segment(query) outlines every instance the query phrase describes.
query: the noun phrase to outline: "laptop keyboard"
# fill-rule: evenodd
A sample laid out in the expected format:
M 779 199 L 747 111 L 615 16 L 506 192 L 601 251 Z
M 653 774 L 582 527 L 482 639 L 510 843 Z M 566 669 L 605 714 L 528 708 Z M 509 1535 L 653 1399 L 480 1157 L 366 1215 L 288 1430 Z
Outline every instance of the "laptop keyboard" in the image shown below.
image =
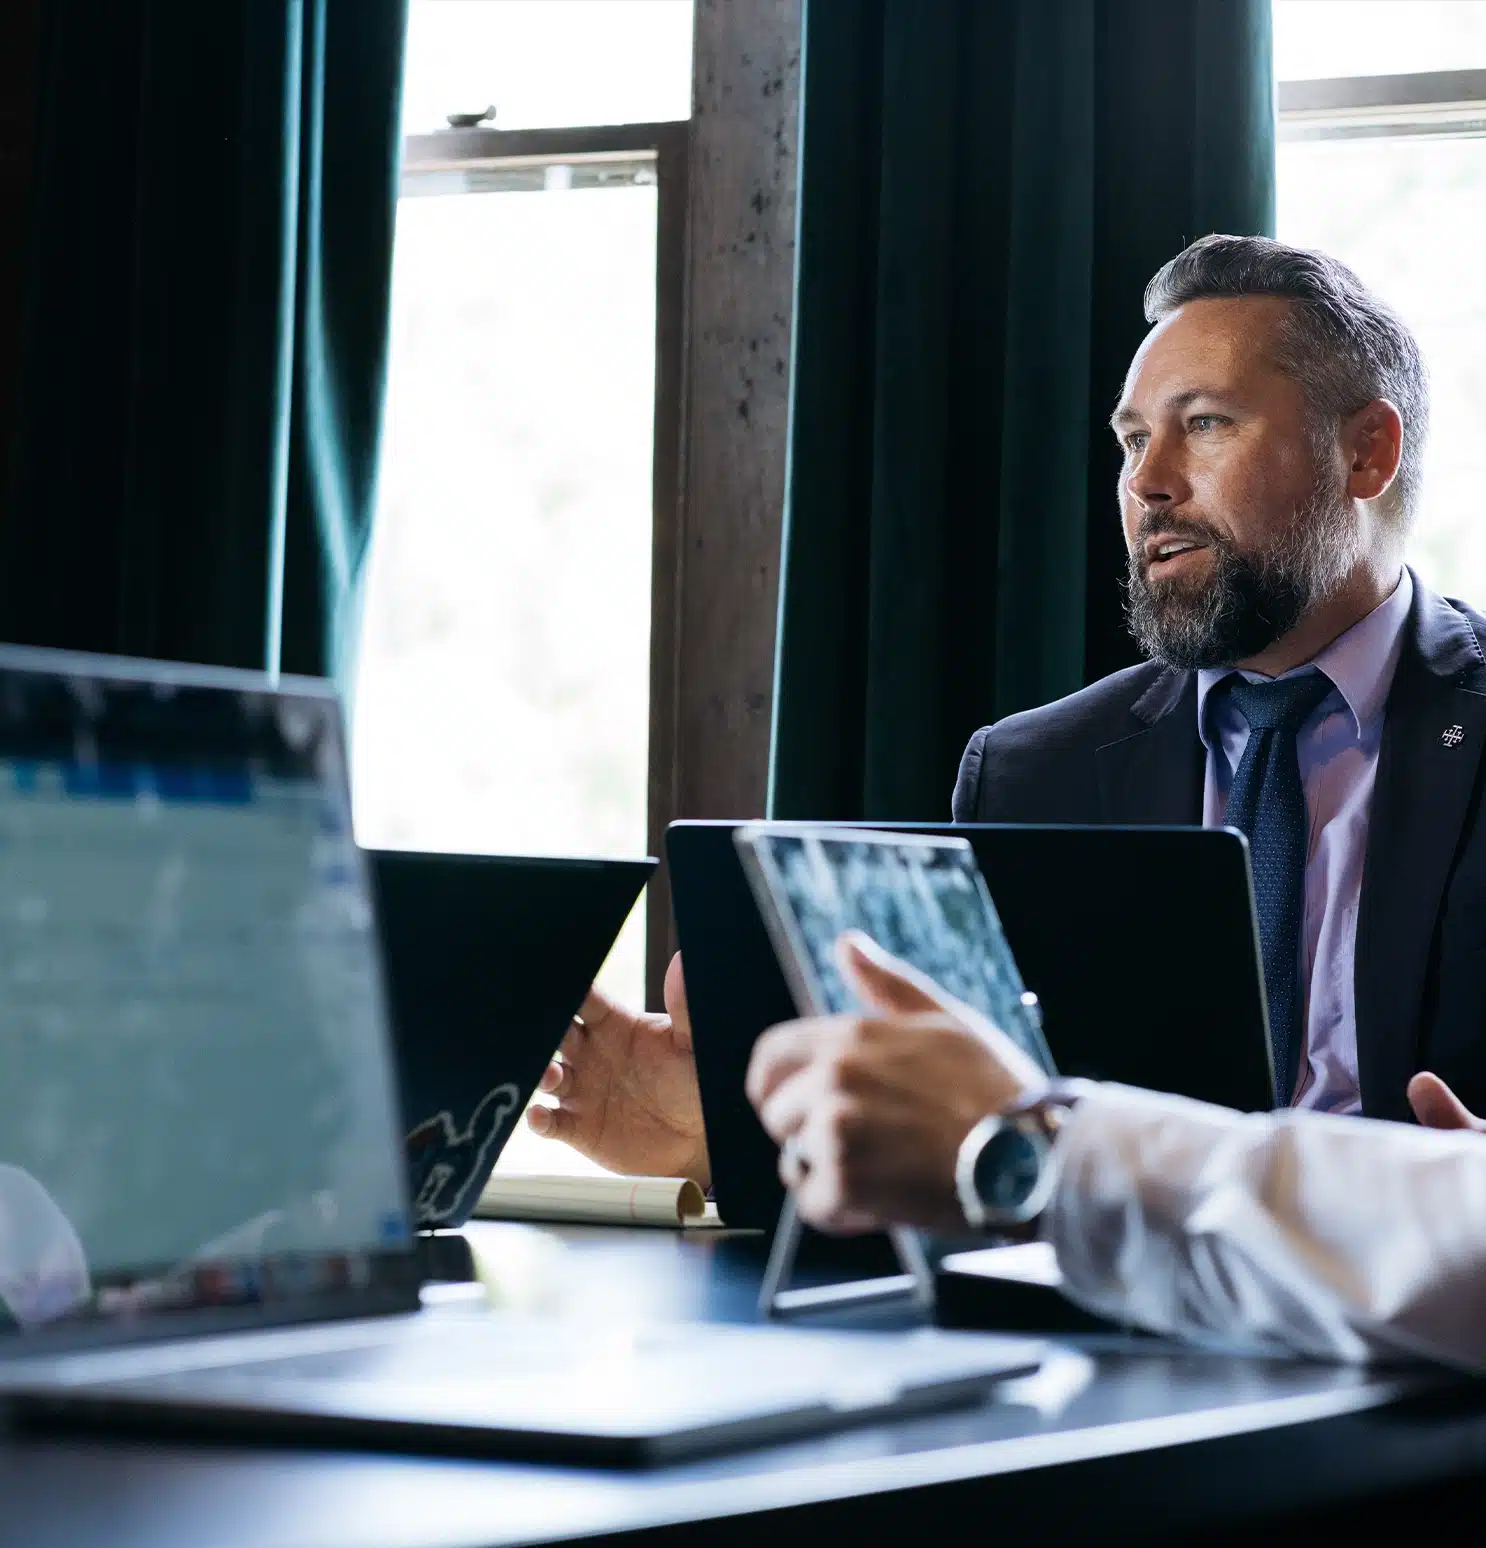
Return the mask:
M 475 1381 L 488 1382 L 493 1374 L 510 1376 L 561 1370 L 581 1357 L 589 1341 L 579 1340 L 581 1348 L 575 1355 L 572 1336 L 565 1339 L 542 1332 L 526 1334 L 518 1341 L 489 1329 L 466 1325 L 367 1347 L 331 1349 L 252 1361 L 251 1370 L 273 1377 L 310 1381 L 416 1381 L 423 1382 Z
M 875 1349 L 865 1369 L 854 1369 L 856 1349 L 844 1349 L 828 1337 L 775 1333 L 765 1341 L 736 1329 L 689 1326 L 653 1326 L 605 1332 L 539 1322 L 485 1326 L 468 1322 L 412 1329 L 381 1342 L 247 1356 L 227 1363 L 193 1363 L 170 1370 L 113 1374 L 108 1383 L 116 1387 L 144 1386 L 154 1391 L 215 1389 L 245 1396 L 266 1386 L 451 1389 L 540 1388 L 554 1395 L 566 1387 L 565 1378 L 706 1388 L 721 1378 L 733 1386 L 876 1385 L 880 1377 L 891 1387 L 921 1364 L 930 1371 L 944 1363 L 944 1352 L 925 1348 L 916 1360 L 912 1337 L 888 1351 Z
M 565 1371 L 642 1358 L 651 1363 L 683 1349 L 690 1358 L 722 1341 L 706 1330 L 657 1328 L 586 1334 L 571 1328 L 528 1324 L 483 1327 L 469 1320 L 434 1328 L 417 1328 L 395 1337 L 346 1346 L 267 1353 L 244 1350 L 236 1359 L 189 1361 L 167 1370 L 114 1371 L 104 1378 L 114 1385 L 146 1384 L 153 1389 L 199 1389 L 204 1381 L 225 1380 L 235 1388 L 265 1380 L 301 1383 L 389 1383 L 437 1386 L 476 1384 L 562 1375 Z
M 203 1348 L 171 1368 L 122 1370 L 18 1391 L 19 1412 L 30 1402 L 50 1423 L 69 1417 L 86 1422 L 148 1423 L 150 1414 L 252 1434 L 255 1423 L 299 1433 L 394 1436 L 399 1443 L 497 1454 L 516 1437 L 552 1450 L 553 1459 L 604 1460 L 655 1461 L 725 1444 L 750 1444 L 883 1415 L 984 1401 L 999 1380 L 1036 1369 L 1041 1352 L 1031 1341 L 986 1339 L 927 1330 L 879 1337 L 798 1330 L 686 1326 L 604 1330 L 553 1322 L 495 1322 L 480 1328 L 463 1319 L 436 1328 L 414 1325 L 365 1343 L 358 1328 L 317 1346 L 239 1347 L 237 1360 Z

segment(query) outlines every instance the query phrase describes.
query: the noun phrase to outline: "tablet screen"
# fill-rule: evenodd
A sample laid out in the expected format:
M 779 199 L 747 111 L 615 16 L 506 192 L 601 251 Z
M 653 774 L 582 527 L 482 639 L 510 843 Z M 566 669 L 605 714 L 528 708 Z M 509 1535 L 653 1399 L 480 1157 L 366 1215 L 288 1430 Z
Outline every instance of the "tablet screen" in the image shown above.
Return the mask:
M 984 1014 L 1050 1073 L 1053 1069 L 1035 1006 L 1024 998 L 1025 987 L 969 844 L 958 838 L 879 834 L 849 829 L 773 829 L 755 826 L 738 830 L 735 837 L 785 971 L 805 1012 L 824 1014 L 861 1009 L 836 965 L 835 943 L 844 930 L 860 929 L 887 951 L 922 972 L 948 994 Z

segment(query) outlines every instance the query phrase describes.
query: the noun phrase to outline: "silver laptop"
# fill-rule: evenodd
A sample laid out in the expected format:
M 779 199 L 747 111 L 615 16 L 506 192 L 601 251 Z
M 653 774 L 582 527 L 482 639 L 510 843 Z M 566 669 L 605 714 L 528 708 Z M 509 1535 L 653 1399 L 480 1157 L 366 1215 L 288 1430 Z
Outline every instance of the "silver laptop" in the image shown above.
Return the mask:
M 364 859 L 354 843 L 339 710 L 324 683 L 0 648 L 0 1403 L 12 1423 L 271 1438 L 632 1464 L 795 1435 L 877 1417 L 985 1399 L 999 1379 L 1035 1368 L 1041 1347 L 1032 1341 L 935 1332 L 872 1335 L 755 1328 L 572 1326 L 557 1320 L 421 1313 L 376 924 Z M 499 1036 L 501 1006 L 490 1006 L 490 1036 Z

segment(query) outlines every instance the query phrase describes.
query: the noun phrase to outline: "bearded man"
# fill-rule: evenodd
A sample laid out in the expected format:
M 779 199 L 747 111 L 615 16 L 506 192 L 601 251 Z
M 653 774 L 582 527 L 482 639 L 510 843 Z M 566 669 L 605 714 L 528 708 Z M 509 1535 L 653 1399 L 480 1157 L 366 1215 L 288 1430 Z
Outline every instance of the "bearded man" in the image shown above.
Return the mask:
M 1195 242 L 1156 273 L 1144 297 L 1151 329 L 1132 363 L 1111 423 L 1125 454 L 1118 495 L 1128 551 L 1128 618 L 1148 660 L 1056 702 L 978 730 L 964 754 L 952 803 L 955 821 L 1236 826 L 1249 836 L 1280 1101 L 1322 1111 L 1409 1119 L 1409 1078 L 1428 1067 L 1473 1108 L 1486 1110 L 1486 826 L 1481 817 L 1480 769 L 1486 740 L 1486 618 L 1429 590 L 1402 562 L 1418 503 L 1429 404 L 1425 367 L 1409 328 L 1337 260 L 1265 239 L 1212 235 Z M 533 1122 L 620 1170 L 675 1169 L 705 1179 L 707 1166 L 679 973 L 673 970 L 666 997 L 672 1016 L 635 1017 L 595 995 L 545 1082 L 559 1102 Z M 1134 999 L 1167 954 L 1203 951 L 1201 918 L 1150 919 L 1150 953 L 1110 995 Z M 1069 941 L 1069 971 L 1078 971 L 1078 941 Z
M 1158 271 L 1144 298 L 1151 328 L 1132 364 L 1111 423 L 1125 453 L 1118 494 L 1128 552 L 1128 622 L 1150 661 L 976 733 L 963 759 L 953 804 L 956 820 L 1232 825 L 1249 835 L 1280 1100 L 1318 1110 L 1406 1119 L 1409 1077 L 1427 1065 L 1477 1108 L 1486 1100 L 1486 833 L 1480 819 L 1479 771 L 1486 738 L 1486 618 L 1430 591 L 1402 562 L 1417 507 L 1428 409 L 1426 371 L 1410 330 L 1340 262 L 1264 239 L 1207 236 Z M 1152 919 L 1150 960 L 1133 965 L 1127 995 L 1172 952 L 1202 951 L 1201 919 Z

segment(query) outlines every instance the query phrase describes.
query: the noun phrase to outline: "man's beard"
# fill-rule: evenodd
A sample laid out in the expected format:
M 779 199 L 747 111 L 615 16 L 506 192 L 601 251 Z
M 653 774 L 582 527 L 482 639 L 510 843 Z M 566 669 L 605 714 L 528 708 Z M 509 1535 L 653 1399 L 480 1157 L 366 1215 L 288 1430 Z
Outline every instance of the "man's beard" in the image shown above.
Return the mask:
M 1335 595 L 1355 565 L 1362 544 L 1356 513 L 1340 489 L 1318 486 L 1296 512 L 1290 528 L 1281 541 L 1262 554 L 1244 553 L 1230 540 L 1202 523 L 1146 512 L 1127 565 L 1126 598 L 1127 625 L 1145 654 L 1179 669 L 1223 667 L 1254 657 L 1290 631 L 1309 611 Z M 1145 557 L 1145 540 L 1159 533 L 1203 543 L 1211 553 L 1211 574 L 1198 582 L 1152 580 Z

